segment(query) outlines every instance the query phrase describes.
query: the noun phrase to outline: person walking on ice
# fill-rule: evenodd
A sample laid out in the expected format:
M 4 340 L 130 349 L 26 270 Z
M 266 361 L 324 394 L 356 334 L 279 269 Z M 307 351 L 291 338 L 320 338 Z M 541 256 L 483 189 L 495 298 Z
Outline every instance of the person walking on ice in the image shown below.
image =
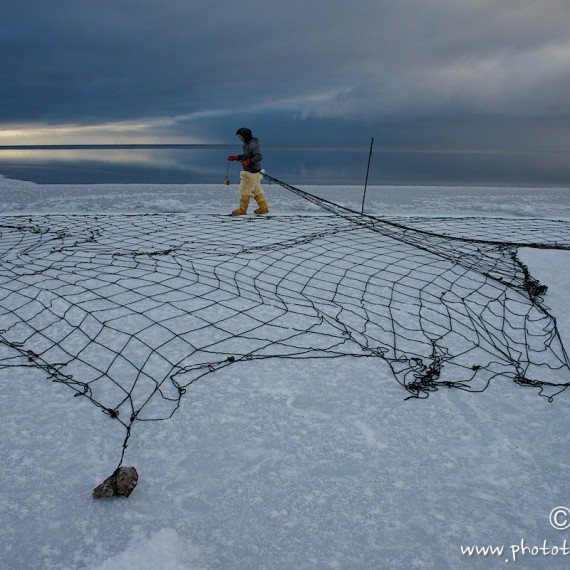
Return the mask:
M 239 155 L 229 155 L 227 161 L 241 161 L 243 168 L 240 174 L 240 184 L 239 188 L 240 196 L 240 203 L 239 208 L 233 211 L 231 215 L 246 215 L 250 198 L 253 197 L 259 206 L 254 212 L 256 214 L 267 214 L 269 211 L 268 205 L 264 195 L 264 192 L 260 184 L 263 173 L 261 165 L 262 157 L 258 139 L 254 137 L 250 129 L 243 127 L 236 131 L 236 134 L 243 144 L 243 153 Z

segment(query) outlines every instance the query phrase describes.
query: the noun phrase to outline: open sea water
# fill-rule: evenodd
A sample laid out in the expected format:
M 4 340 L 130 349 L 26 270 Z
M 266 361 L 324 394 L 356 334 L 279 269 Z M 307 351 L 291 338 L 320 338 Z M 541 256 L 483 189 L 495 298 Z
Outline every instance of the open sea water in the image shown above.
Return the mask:
M 368 172 L 368 183 L 372 185 L 407 185 L 430 186 L 462 185 L 485 186 L 546 186 L 570 187 L 570 151 L 535 151 L 440 149 L 406 149 L 374 147 L 371 157 L 369 145 L 346 147 L 338 146 L 264 145 L 262 139 L 263 165 L 267 173 L 290 184 L 319 185 L 364 185 Z M 227 174 L 233 179 L 238 179 L 240 163 L 227 163 L 227 155 L 241 153 L 241 146 L 234 144 L 218 145 L 108 145 L 0 146 L 0 176 L 46 184 L 152 183 L 159 184 L 199 184 L 220 183 Z

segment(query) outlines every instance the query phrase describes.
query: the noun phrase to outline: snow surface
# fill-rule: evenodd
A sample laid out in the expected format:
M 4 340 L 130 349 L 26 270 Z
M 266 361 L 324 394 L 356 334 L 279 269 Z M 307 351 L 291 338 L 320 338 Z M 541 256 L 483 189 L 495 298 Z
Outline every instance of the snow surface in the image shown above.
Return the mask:
M 459 569 L 507 567 L 524 568 L 567 568 L 570 557 L 570 530 L 555 530 L 548 520 L 552 508 L 568 507 L 570 390 L 549 401 L 532 389 L 497 380 L 482 394 L 440 389 L 425 400 L 404 400 L 406 394 L 380 360 L 345 357 L 340 359 L 248 361 L 219 371 L 192 385 L 172 420 L 138 423 L 124 462 L 139 469 L 139 485 L 128 499 L 94 501 L 90 493 L 105 477 L 124 435 L 114 421 L 63 385 L 50 382 L 42 371 L 32 368 L 0 368 L 0 568 L 4 570 L 53 569 L 127 570 L 268 569 Z M 42 185 L 0 178 L 0 211 L 4 213 L 183 212 L 229 212 L 237 203 L 237 186 L 209 185 Z M 395 216 L 501 216 L 570 219 L 570 189 L 370 187 L 365 211 Z M 534 277 L 549 287 L 545 300 L 555 316 L 567 349 L 570 345 L 570 303 L 568 299 L 570 252 L 521 249 L 520 256 Z M 265 185 L 272 213 L 319 212 L 315 207 L 279 187 Z M 362 197 L 361 187 L 301 187 L 359 211 Z M 462 555 L 461 546 L 505 546 L 502 555 Z

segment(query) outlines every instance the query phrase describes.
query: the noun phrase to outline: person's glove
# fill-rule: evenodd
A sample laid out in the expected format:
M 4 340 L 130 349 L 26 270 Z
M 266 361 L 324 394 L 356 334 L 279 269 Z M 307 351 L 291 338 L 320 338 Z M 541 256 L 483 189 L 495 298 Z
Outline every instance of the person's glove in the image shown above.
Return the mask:
M 242 161 L 242 165 L 244 168 L 250 165 L 251 163 L 251 159 L 246 159 Z
M 228 162 L 229 161 L 235 161 L 239 160 L 239 156 L 237 155 L 231 155 L 227 157 Z

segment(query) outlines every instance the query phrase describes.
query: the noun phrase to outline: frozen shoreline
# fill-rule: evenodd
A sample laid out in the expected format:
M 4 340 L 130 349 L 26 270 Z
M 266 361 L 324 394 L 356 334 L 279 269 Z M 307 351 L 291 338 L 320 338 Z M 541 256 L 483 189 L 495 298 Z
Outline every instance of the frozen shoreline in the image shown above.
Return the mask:
M 183 213 L 228 213 L 236 207 L 238 193 L 236 180 L 228 187 L 221 183 L 216 185 L 168 184 L 161 185 L 145 184 L 43 185 L 0 177 L 0 212 L 7 214 L 55 212 L 62 213 Z M 374 215 L 397 216 L 466 216 L 570 219 L 570 188 L 522 188 L 403 186 L 369 186 L 366 194 L 365 213 Z M 279 186 L 265 182 L 263 184 L 272 214 L 319 213 L 318 208 Z M 302 185 L 301 189 L 357 211 L 361 211 L 363 186 L 310 186 Z

